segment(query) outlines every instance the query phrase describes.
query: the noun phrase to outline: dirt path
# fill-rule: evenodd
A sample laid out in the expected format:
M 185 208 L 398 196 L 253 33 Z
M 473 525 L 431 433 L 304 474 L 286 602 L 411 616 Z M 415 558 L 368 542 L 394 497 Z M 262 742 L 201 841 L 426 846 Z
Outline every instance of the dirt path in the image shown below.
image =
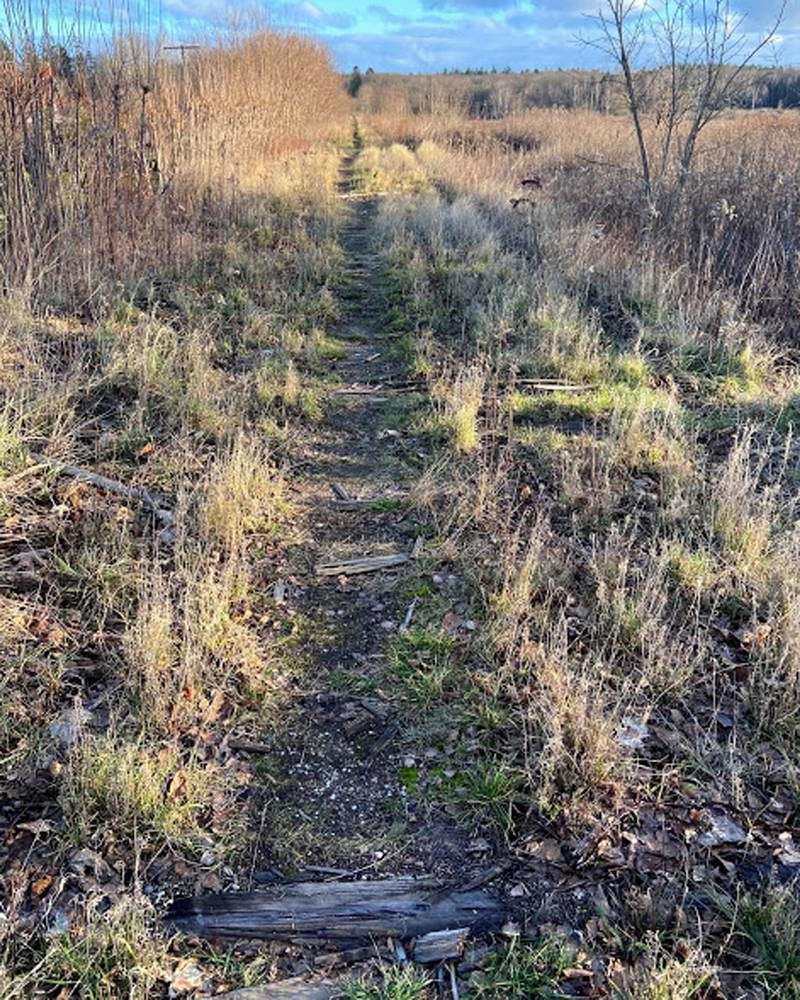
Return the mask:
M 412 552 L 421 527 L 404 502 L 417 471 L 412 461 L 416 444 L 402 428 L 402 398 L 377 388 L 373 394 L 340 395 L 322 427 L 304 444 L 304 474 L 298 485 L 307 521 L 306 573 L 289 597 L 307 623 L 303 654 L 310 666 L 307 689 L 298 695 L 274 763 L 280 785 L 272 810 L 270 849 L 263 861 L 280 867 L 313 865 L 374 874 L 393 872 L 426 873 L 450 876 L 462 867 L 470 831 L 460 827 L 447 815 L 418 800 L 401 779 L 403 764 L 408 764 L 403 708 L 385 685 L 389 648 L 403 622 L 424 565 L 415 561 L 386 572 L 320 577 L 315 568 L 320 561 Z M 401 364 L 392 357 L 391 342 L 381 335 L 380 263 L 370 244 L 379 201 L 353 192 L 354 155 L 343 161 L 341 187 L 351 213 L 340 237 L 347 257 L 341 324 L 335 335 L 346 344 L 346 356 L 335 364 L 345 391 L 402 377 Z M 376 503 L 349 509 L 342 496 Z

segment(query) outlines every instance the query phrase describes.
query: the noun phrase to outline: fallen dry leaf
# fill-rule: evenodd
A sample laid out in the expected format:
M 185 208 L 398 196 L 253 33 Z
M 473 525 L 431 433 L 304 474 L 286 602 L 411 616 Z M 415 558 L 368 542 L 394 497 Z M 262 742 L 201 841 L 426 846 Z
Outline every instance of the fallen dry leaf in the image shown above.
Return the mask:
M 553 863 L 560 863 L 564 860 L 560 845 L 555 839 L 549 838 L 529 844 L 526 849 L 527 853 L 541 860 Z
M 705 829 L 696 835 L 696 842 L 702 846 L 712 848 L 728 844 L 740 844 L 747 840 L 747 833 L 733 821 L 727 814 L 717 811 L 706 810 L 701 817 Z
M 225 697 L 221 690 L 217 690 L 208 702 L 204 698 L 202 708 L 205 716 L 206 722 L 211 723 L 216 722 L 222 713 L 225 706 Z
M 185 794 L 188 782 L 188 777 L 186 771 L 180 770 L 174 774 L 169 784 L 167 794 L 169 799 L 177 799 Z
M 54 880 L 53 876 L 48 874 L 34 881 L 31 886 L 31 891 L 35 896 L 40 897 L 46 893 L 52 885 Z
M 79 704 L 72 708 L 64 710 L 56 721 L 49 726 L 49 734 L 63 749 L 70 749 L 79 739 L 84 727 L 92 718 L 92 714 Z
M 442 629 L 449 635 L 456 635 L 463 622 L 461 616 L 452 611 L 448 611 L 444 616 L 442 620 Z
M 192 959 L 187 958 L 180 961 L 173 972 L 169 983 L 169 998 L 178 997 L 193 992 L 208 982 L 206 974 Z

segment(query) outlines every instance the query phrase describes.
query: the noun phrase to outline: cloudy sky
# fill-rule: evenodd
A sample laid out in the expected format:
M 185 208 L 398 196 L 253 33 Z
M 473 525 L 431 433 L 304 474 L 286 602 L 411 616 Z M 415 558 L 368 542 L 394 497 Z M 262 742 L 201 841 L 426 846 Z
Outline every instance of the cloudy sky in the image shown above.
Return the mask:
M 377 71 L 436 71 L 452 67 L 520 68 L 593 67 L 604 64 L 600 54 L 577 39 L 592 34 L 586 15 L 597 10 L 600 0 L 376 0 L 292 0 L 286 3 L 259 3 L 275 23 L 319 36 L 330 46 L 341 69 L 373 67 Z M 241 6 L 220 0 L 161 0 L 163 20 L 172 34 L 188 37 L 191 33 L 221 22 L 230 10 Z M 788 0 L 788 10 L 781 28 L 781 41 L 761 61 L 778 61 L 795 65 L 800 63 L 800 0 Z M 764 27 L 780 0 L 745 0 L 736 13 L 747 16 L 744 23 L 755 33 Z

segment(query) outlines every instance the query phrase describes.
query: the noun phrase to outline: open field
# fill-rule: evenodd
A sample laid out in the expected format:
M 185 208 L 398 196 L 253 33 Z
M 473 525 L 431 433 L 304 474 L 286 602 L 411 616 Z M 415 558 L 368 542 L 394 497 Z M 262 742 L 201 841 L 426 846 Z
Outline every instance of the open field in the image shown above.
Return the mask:
M 4 104 L 4 297 L 0 306 L 0 825 L 0 995 L 47 1000 L 198 997 L 263 986 L 240 999 L 280 997 L 398 1000 L 608 997 L 631 1000 L 800 998 L 800 781 L 799 374 L 797 369 L 798 121 L 794 111 L 732 111 L 705 132 L 693 175 L 673 212 L 643 214 L 628 119 L 597 111 L 544 108 L 478 121 L 451 107 L 435 115 L 350 102 L 324 51 L 303 39 L 268 34 L 149 69 L 147 93 L 129 59 L 56 73 L 48 60 L 5 67 L 7 92 L 26 96 Z M 233 942 L 202 928 L 231 913 L 204 895 L 258 891 L 271 902 L 407 876 L 419 879 L 420 912 L 467 892 L 503 917 L 474 929 L 457 961 L 423 962 L 405 925 L 347 936 L 334 919 Z M 299 61 L 308 69 L 301 94 L 288 81 Z M 32 149 L 23 122 L 41 123 Z

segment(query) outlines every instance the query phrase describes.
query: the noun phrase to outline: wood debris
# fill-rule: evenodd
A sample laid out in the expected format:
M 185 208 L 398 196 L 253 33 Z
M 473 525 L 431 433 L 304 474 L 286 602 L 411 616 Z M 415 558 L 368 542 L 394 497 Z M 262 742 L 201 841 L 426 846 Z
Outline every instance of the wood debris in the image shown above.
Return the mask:
M 469 935 L 469 928 L 460 928 L 453 930 L 449 929 L 431 932 L 417 939 L 414 949 L 414 958 L 417 963 L 424 964 L 430 964 L 451 959 L 460 958 L 463 952 L 464 945 Z
M 335 395 L 355 396 L 372 395 L 378 390 L 386 388 L 380 383 L 373 386 L 354 386 L 338 389 L 334 391 Z
M 597 383 L 588 384 L 566 383 L 562 381 L 546 379 L 515 379 L 513 385 L 527 388 L 535 392 L 583 392 L 595 390 L 599 387 Z
M 340 994 L 340 989 L 332 982 L 327 980 L 311 982 L 298 977 L 269 985 L 258 987 L 252 987 L 240 989 L 218 996 L 217 1000 L 330 1000 Z
M 48 457 L 31 453 L 34 460 L 41 465 L 46 467 L 61 475 L 85 482 L 103 491 L 135 500 L 150 510 L 156 518 L 166 526 L 171 526 L 175 520 L 172 512 L 162 507 L 161 502 L 146 489 L 139 487 L 131 487 L 120 482 L 92 472 L 83 468 L 70 465 Z
M 412 623 L 417 604 L 419 599 L 418 597 L 414 597 L 407 610 L 403 621 L 400 626 L 399 631 L 402 633 L 408 631 Z
M 502 902 L 490 892 L 448 887 L 437 880 L 403 877 L 384 881 L 328 882 L 295 883 L 272 887 L 256 893 L 233 893 L 178 899 L 167 914 L 168 921 L 183 932 L 207 938 L 238 939 L 283 939 L 296 937 L 353 941 L 392 937 L 415 937 L 454 927 L 473 931 L 494 929 L 503 923 L 505 914 Z
M 395 567 L 410 562 L 411 556 L 406 553 L 396 553 L 381 556 L 359 557 L 352 559 L 319 563 L 316 568 L 317 575 L 328 577 L 346 576 L 372 572 Z

